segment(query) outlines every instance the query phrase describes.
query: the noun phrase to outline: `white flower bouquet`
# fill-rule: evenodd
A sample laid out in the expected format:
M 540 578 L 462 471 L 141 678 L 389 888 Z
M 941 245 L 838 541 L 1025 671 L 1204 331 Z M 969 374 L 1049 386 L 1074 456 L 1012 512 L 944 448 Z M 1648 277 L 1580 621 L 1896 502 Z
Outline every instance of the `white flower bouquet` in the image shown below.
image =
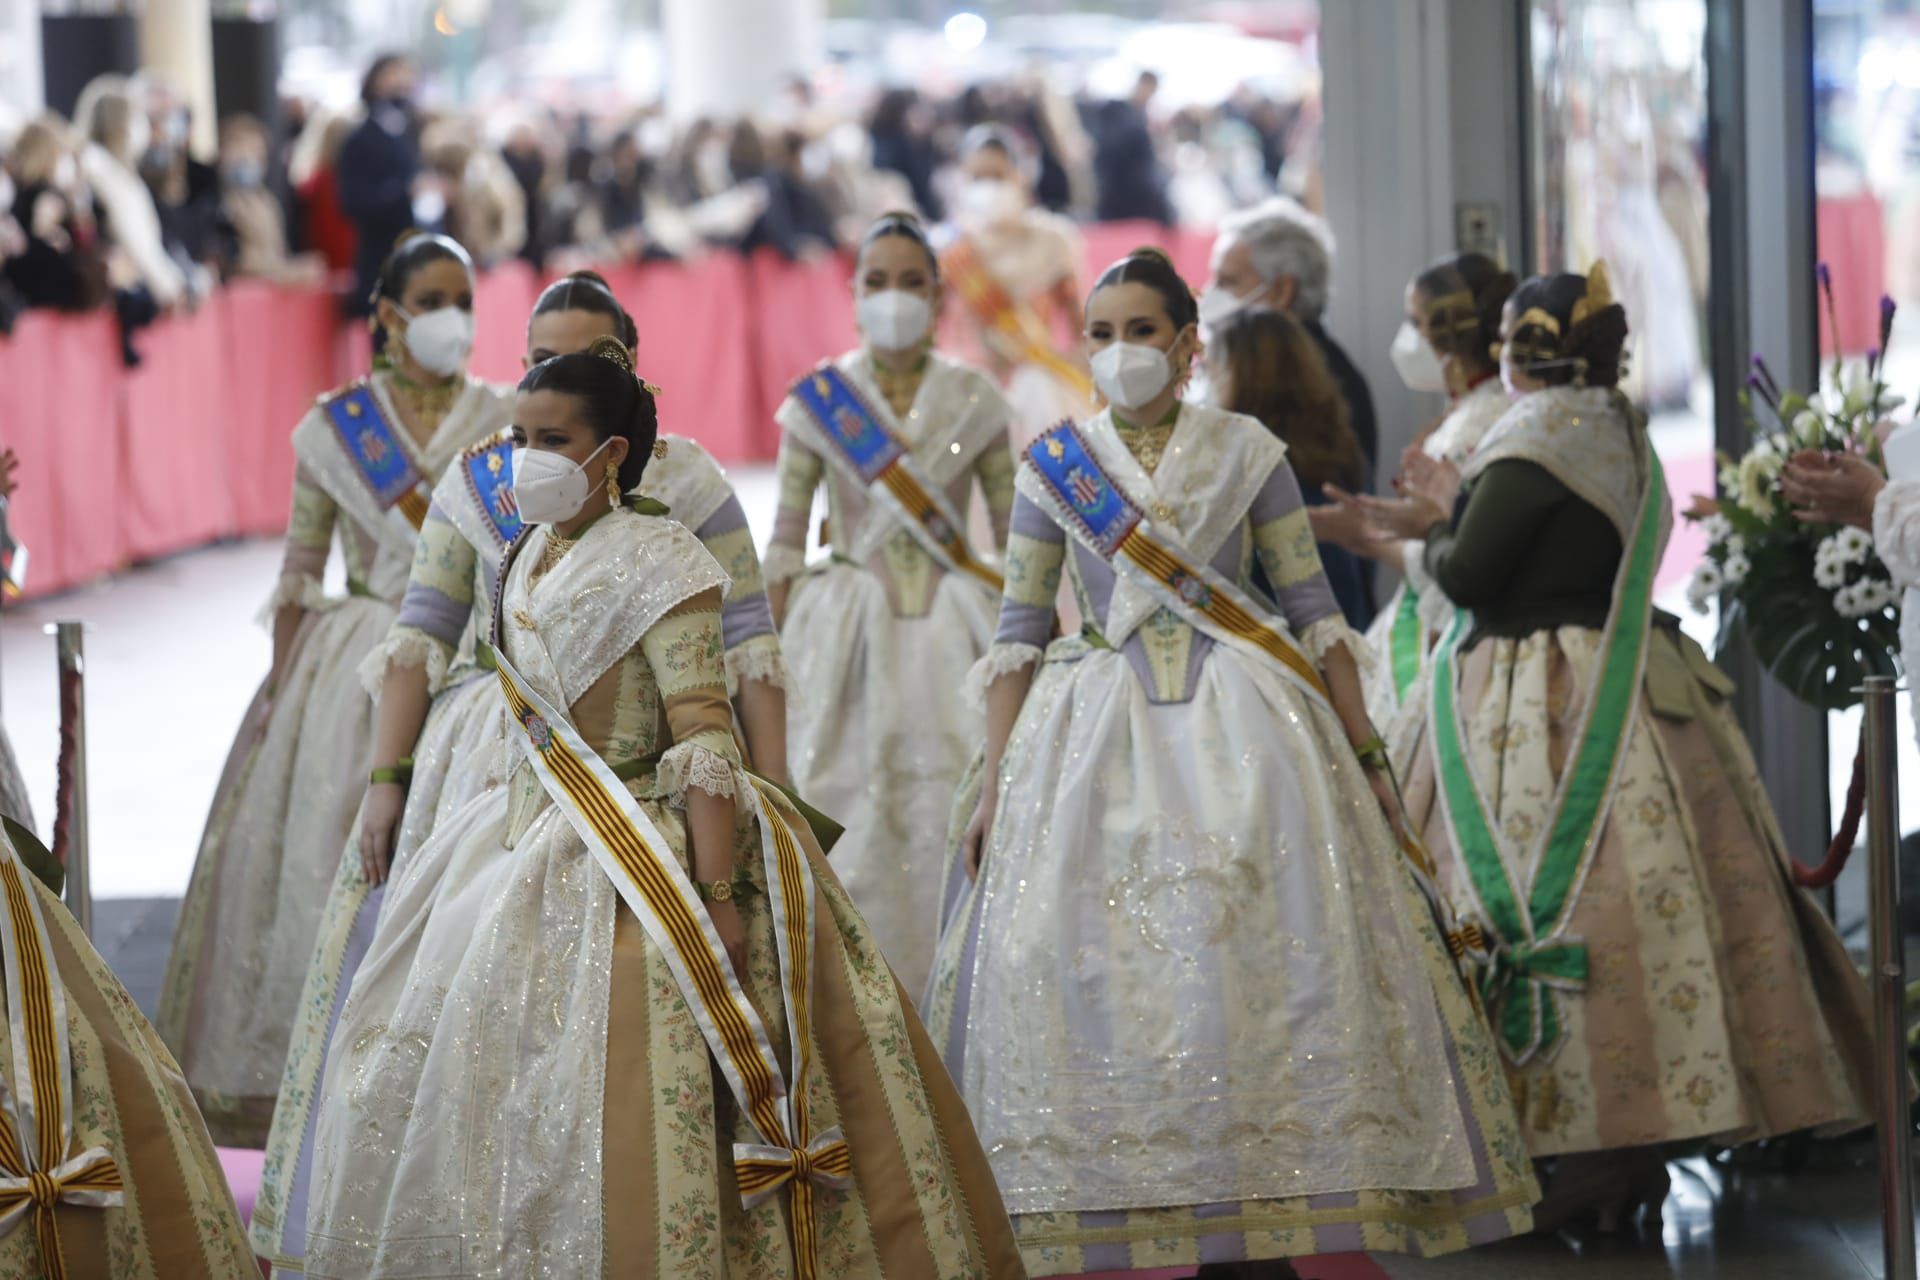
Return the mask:
M 1689 602 L 1702 613 L 1717 594 L 1725 597 L 1719 648 L 1723 652 L 1742 639 L 1750 643 L 1763 665 L 1803 702 L 1832 711 L 1854 705 L 1866 674 L 1895 674 L 1900 596 L 1865 530 L 1798 520 L 1778 491 L 1779 476 L 1788 458 L 1800 450 L 1856 453 L 1881 466 L 1880 446 L 1888 416 L 1905 401 L 1887 393 L 1878 349 L 1850 364 L 1835 356 L 1822 387 L 1809 394 L 1784 391 L 1758 356 L 1740 403 L 1754 442 L 1739 460 L 1720 455 L 1718 500 L 1699 496 L 1686 516 L 1701 523 L 1708 538 L 1707 554 L 1688 585 Z M 1882 299 L 1882 347 L 1891 330 L 1893 303 Z M 1820 280 L 1831 311 L 1831 284 L 1823 263 Z

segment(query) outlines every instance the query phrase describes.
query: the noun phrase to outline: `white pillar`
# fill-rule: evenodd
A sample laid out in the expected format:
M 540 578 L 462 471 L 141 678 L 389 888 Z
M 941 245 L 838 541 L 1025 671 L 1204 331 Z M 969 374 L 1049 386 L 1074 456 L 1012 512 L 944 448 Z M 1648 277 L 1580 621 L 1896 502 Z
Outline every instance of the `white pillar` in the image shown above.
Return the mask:
M 667 100 L 673 116 L 682 120 L 701 115 L 732 116 L 755 112 L 768 105 L 792 76 L 811 73 L 820 64 L 825 0 L 663 0 L 662 11 L 666 50 Z
M 0 124 L 15 127 L 38 114 L 44 106 L 44 84 L 42 60 L 40 6 L 38 0 L 0 0 Z
M 217 122 L 214 88 L 210 6 L 208 0 L 147 0 L 140 26 L 142 70 L 159 76 L 174 90 L 183 95 L 193 114 L 191 149 L 196 158 L 210 161 L 217 152 Z

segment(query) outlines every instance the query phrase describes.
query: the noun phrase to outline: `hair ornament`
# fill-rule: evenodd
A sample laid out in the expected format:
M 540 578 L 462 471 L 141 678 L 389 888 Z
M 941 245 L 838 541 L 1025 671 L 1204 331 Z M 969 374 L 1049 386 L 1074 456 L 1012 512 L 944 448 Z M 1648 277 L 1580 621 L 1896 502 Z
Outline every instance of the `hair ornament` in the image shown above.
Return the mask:
M 657 460 L 666 458 L 669 451 L 668 442 L 664 439 L 656 438 L 652 451 L 653 457 Z
M 1515 333 L 1530 328 L 1539 328 L 1557 337 L 1561 336 L 1562 328 L 1560 321 L 1548 311 L 1539 307 L 1530 307 L 1520 316 L 1515 326 Z
M 624 343 L 610 336 L 603 336 L 594 339 L 587 349 L 586 354 L 608 360 L 630 375 L 635 373 L 633 356 Z
M 1429 306 L 1428 319 L 1429 326 L 1450 333 L 1462 333 L 1476 330 L 1480 323 L 1477 304 L 1471 291 L 1463 288 L 1434 298 Z
M 1574 304 L 1571 314 L 1571 326 L 1578 327 L 1595 314 L 1614 304 L 1607 267 L 1603 259 L 1593 262 L 1586 276 L 1587 286 L 1586 293 Z
M 644 390 L 652 397 L 656 399 L 660 397 L 662 393 L 662 389 L 658 386 L 647 380 L 641 378 L 641 384 Z

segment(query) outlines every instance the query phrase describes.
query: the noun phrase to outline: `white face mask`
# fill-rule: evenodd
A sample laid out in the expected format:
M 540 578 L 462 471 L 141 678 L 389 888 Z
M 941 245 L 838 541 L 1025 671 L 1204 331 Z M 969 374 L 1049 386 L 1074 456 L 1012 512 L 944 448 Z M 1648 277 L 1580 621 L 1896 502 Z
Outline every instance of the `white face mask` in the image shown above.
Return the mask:
M 856 300 L 856 317 L 859 328 L 874 348 L 885 351 L 902 351 L 919 343 L 931 327 L 932 309 L 926 298 L 902 290 L 890 289 L 865 294 Z
M 1390 356 L 1397 371 L 1408 389 L 1418 392 L 1442 392 L 1447 389 L 1444 370 L 1429 344 L 1409 320 L 1404 319 L 1390 348 Z
M 1172 369 L 1166 353 L 1155 347 L 1133 343 L 1115 342 L 1093 355 L 1090 364 L 1094 380 L 1102 394 L 1113 406 L 1123 409 L 1135 409 L 1148 403 L 1165 390 L 1172 377 Z
M 1214 330 L 1251 305 L 1252 296 L 1240 297 L 1217 284 L 1205 290 L 1197 300 L 1198 313 L 1201 324 L 1209 330 Z
M 579 513 L 596 487 L 584 466 L 556 452 L 516 446 L 511 455 L 512 488 L 521 519 L 527 524 L 551 524 L 570 519 Z M 611 440 L 604 442 L 587 458 L 590 463 Z
M 1010 221 L 1018 217 L 1024 208 L 1024 199 L 1012 183 L 1002 179 L 973 179 L 962 189 L 960 203 L 963 220 L 971 223 L 993 225 Z
M 462 368 L 472 350 L 475 324 L 473 313 L 457 307 L 446 307 L 417 316 L 410 316 L 396 304 L 396 310 L 407 322 L 404 341 L 408 353 L 423 369 L 440 376 L 451 376 Z

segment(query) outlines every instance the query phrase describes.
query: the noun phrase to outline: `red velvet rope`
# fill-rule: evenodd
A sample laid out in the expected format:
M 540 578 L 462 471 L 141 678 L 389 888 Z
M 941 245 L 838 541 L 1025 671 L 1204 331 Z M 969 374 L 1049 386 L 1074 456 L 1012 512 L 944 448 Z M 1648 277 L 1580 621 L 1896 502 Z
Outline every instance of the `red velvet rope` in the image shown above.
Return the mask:
M 1812 889 L 1827 888 L 1839 877 L 1854 849 L 1864 806 L 1865 762 L 1865 730 L 1863 721 L 1847 795 L 1846 807 L 1839 827 L 1822 862 L 1811 869 L 1793 858 L 1793 872 L 1796 883 L 1802 887 Z
M 59 677 L 60 736 L 52 854 L 64 866 L 67 862 L 76 751 L 76 730 L 79 709 L 80 673 L 62 668 Z

